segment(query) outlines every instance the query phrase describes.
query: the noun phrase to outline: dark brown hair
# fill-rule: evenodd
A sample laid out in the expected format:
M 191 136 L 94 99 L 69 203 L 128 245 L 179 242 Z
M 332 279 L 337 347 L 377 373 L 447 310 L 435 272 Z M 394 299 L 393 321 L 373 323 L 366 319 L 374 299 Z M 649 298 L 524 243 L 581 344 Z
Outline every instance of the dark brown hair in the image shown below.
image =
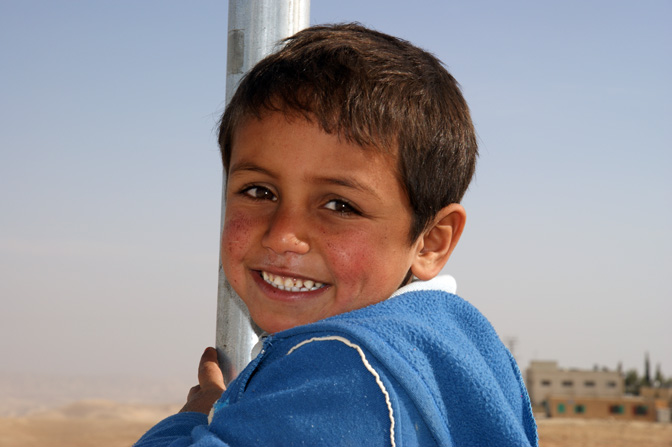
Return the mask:
M 363 147 L 372 147 L 397 157 L 399 180 L 407 193 L 413 214 L 410 236 L 413 242 L 431 222 L 439 210 L 451 203 L 460 203 L 474 173 L 477 154 L 477 143 L 468 108 L 457 83 L 436 57 L 406 41 L 354 24 L 309 27 L 287 39 L 282 49 L 262 60 L 245 75 L 222 117 L 219 132 L 219 141 L 224 167 L 228 173 L 234 131 L 248 117 L 261 117 L 264 112 L 279 111 L 288 115 L 298 115 L 318 124 L 325 132 L 338 135 Z

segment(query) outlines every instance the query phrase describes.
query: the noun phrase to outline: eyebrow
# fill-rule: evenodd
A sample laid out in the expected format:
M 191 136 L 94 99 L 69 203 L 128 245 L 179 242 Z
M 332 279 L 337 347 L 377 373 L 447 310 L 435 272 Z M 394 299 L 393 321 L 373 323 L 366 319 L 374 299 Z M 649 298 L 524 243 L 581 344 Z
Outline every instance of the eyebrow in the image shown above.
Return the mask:
M 311 177 L 309 180 L 314 183 L 321 184 L 334 185 L 341 186 L 352 189 L 361 191 L 368 194 L 372 195 L 376 198 L 380 198 L 374 189 L 368 185 L 359 181 L 352 177 L 345 176 L 343 177 Z
M 277 177 L 274 173 L 251 162 L 241 162 L 231 166 L 228 173 L 228 176 L 232 176 L 231 175 L 241 171 L 248 171 L 257 172 L 273 177 Z
M 307 179 L 310 183 L 341 186 L 351 189 L 358 190 L 371 195 L 380 200 L 378 193 L 370 186 L 357 180 L 354 177 L 348 176 L 335 177 L 325 176 L 320 177 L 316 176 L 312 176 Z M 228 175 L 229 177 L 234 174 L 243 171 L 257 172 L 273 178 L 278 177 L 275 173 L 252 162 L 244 161 L 231 166 Z

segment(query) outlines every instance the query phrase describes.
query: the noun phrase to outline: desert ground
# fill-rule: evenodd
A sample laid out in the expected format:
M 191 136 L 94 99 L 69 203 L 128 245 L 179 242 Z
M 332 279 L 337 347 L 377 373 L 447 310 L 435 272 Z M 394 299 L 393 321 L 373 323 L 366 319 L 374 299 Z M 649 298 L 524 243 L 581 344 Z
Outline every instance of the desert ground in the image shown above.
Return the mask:
M 607 420 L 546 419 L 538 421 L 539 443 L 540 447 L 648 447 L 672 447 L 672 424 L 668 424 L 641 422 L 627 422 Z
M 180 405 L 162 405 L 122 404 L 107 400 L 84 400 L 53 409 L 38 411 L 23 415 L 0 418 L 0 447 L 61 447 L 65 446 L 128 447 L 156 422 L 179 409 Z M 636 447 L 672 447 L 672 424 L 633 422 L 620 422 L 605 420 L 590 421 L 562 419 L 546 419 L 538 421 L 541 447 Z
M 181 405 L 158 405 L 124 404 L 103 400 L 90 400 L 73 403 L 56 409 L 40 411 L 17 417 L 0 418 L 0 447 L 61 447 L 65 446 L 80 447 L 102 447 L 131 446 L 150 427 L 163 418 L 178 411 Z

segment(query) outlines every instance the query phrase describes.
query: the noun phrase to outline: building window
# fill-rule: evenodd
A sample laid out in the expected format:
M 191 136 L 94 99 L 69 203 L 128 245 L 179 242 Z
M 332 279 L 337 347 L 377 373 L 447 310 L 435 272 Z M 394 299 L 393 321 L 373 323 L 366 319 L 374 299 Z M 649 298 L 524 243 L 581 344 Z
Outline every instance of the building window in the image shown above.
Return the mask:
M 595 382 L 593 381 L 585 381 L 584 384 L 585 387 L 595 387 Z
M 615 388 L 617 387 L 617 383 L 614 381 L 608 381 L 607 383 L 607 387 L 611 388 Z
M 577 404 L 576 406 L 575 404 L 574 410 L 576 414 L 581 414 L 585 413 L 586 409 L 585 405 L 581 404 Z
M 611 405 L 609 410 L 610 412 L 610 414 L 623 414 L 625 413 L 625 409 L 623 405 Z
M 573 381 L 569 380 L 566 380 L 562 382 L 562 386 L 565 387 L 572 387 L 573 385 Z
M 542 380 L 541 383 L 542 386 L 549 386 L 551 385 L 551 381 L 549 380 Z
M 564 414 L 565 410 L 565 404 L 563 403 L 559 403 L 557 406 L 557 410 L 558 414 Z
M 638 405 L 634 407 L 633 411 L 635 415 L 644 415 L 648 414 L 648 407 L 645 405 Z

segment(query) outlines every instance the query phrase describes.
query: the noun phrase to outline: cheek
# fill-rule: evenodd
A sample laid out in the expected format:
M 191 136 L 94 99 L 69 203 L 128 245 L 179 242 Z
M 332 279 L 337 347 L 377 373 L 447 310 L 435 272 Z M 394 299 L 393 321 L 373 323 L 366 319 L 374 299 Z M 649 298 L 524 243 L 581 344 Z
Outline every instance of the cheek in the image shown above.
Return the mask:
M 252 237 L 253 221 L 248 217 L 237 215 L 225 218 L 225 223 L 223 228 L 221 245 L 223 264 L 234 264 L 241 259 L 247 250 Z
M 381 246 L 381 238 L 373 235 L 367 232 L 349 232 L 342 236 L 330 237 L 326 244 L 329 255 L 331 267 L 334 272 L 341 280 L 356 282 L 379 273 L 375 267 L 381 264 L 381 253 L 376 249 Z

